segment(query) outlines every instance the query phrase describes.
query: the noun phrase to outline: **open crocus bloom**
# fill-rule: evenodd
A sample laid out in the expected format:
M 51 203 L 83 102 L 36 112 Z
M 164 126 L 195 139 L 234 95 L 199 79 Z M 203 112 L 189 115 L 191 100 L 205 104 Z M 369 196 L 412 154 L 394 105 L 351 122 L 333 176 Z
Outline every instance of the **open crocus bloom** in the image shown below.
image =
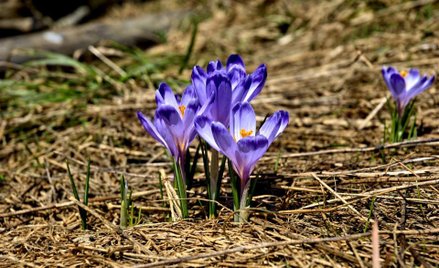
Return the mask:
M 183 165 L 187 148 L 196 136 L 196 131 L 194 127 L 194 119 L 199 107 L 198 101 L 192 86 L 187 87 L 180 99 L 175 95 L 167 84 L 161 83 L 156 93 L 157 108 L 153 122 L 140 112 L 136 113 L 144 129 L 155 139 L 168 149 L 171 154 L 179 164 Z
M 221 123 L 217 121 L 212 121 L 208 116 L 198 116 L 195 120 L 195 127 L 199 135 L 215 149 L 219 151 L 230 159 L 233 165 L 235 171 L 241 179 L 241 193 L 247 184 L 250 176 L 258 160 L 262 157 L 276 137 L 284 130 L 287 125 L 290 117 L 286 111 L 278 111 L 268 118 L 258 131 L 256 131 L 256 120 L 255 113 L 251 105 L 246 102 L 239 102 L 233 107 L 230 120 L 230 131 Z
M 397 68 L 391 67 L 382 67 L 382 73 L 384 80 L 392 95 L 392 96 L 396 103 L 399 116 L 402 116 L 403 111 L 406 106 L 410 101 L 414 97 L 427 89 L 434 83 L 435 77 L 431 76 L 421 75 L 418 69 L 409 69 L 408 71 L 404 71 L 398 72 Z
M 239 55 L 234 54 L 229 56 L 225 68 L 220 61 L 212 61 L 207 65 L 207 72 L 199 66 L 194 66 L 192 74 L 192 84 L 199 99 L 200 105 L 204 106 L 208 102 L 220 101 L 224 103 L 229 100 L 229 109 L 239 102 L 249 102 L 259 94 L 265 83 L 267 75 L 266 65 L 262 64 L 252 74 L 247 74 L 244 62 Z M 226 107 L 221 107 L 221 110 L 213 113 L 229 116 Z M 219 121 L 226 125 L 228 121 L 223 118 L 215 118 L 214 116 L 213 121 Z

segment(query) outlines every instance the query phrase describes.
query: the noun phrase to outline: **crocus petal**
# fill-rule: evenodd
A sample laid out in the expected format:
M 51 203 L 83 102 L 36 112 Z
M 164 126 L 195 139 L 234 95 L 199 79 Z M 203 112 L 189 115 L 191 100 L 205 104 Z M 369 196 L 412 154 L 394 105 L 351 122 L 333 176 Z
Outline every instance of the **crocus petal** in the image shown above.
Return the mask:
M 199 107 L 198 103 L 196 99 L 194 99 L 188 103 L 186 107 L 184 115 L 183 120 L 184 138 L 188 146 L 191 142 L 192 142 L 196 135 L 196 132 L 194 124 L 194 120 L 197 113 L 197 111 Z
M 220 150 L 213 136 L 212 130 L 211 128 L 212 122 L 208 117 L 204 116 L 198 116 L 195 118 L 194 125 L 196 130 L 199 135 L 213 148 L 218 151 L 220 151 Z
M 209 111 L 212 121 L 218 121 L 222 123 L 228 127 L 229 121 L 229 116 L 230 116 L 229 112 L 231 108 L 232 94 L 231 86 L 229 80 L 223 75 L 219 74 L 215 74 L 207 79 L 207 92 L 212 91 L 214 95 L 213 103 L 210 106 Z
M 235 154 L 236 150 L 236 144 L 231 135 L 225 126 L 219 122 L 212 122 L 211 128 L 212 130 L 213 137 L 215 141 L 219 148 L 219 151 L 228 157 L 232 162 L 236 162 L 236 158 Z
M 178 108 L 178 104 L 175 95 L 170 87 L 165 83 L 161 83 L 159 86 L 158 90 L 156 90 L 156 102 L 158 106 L 165 104 L 171 105 L 172 106 L 176 108 Z
M 207 75 L 203 69 L 199 66 L 195 66 L 193 69 L 191 77 L 192 79 L 192 83 L 199 100 L 200 104 L 202 105 L 207 101 L 208 97 L 206 94 L 206 83 Z
M 418 69 L 410 69 L 406 77 L 405 76 L 406 88 L 409 92 L 410 90 L 414 86 L 420 81 L 421 77 L 420 73 Z
M 222 69 L 222 64 L 218 59 L 217 61 L 213 61 L 209 62 L 208 66 L 207 67 L 207 74 L 212 74 L 216 71 L 218 71 Z
M 237 141 L 249 135 L 254 136 L 256 131 L 256 116 L 254 111 L 252 107 L 249 103 L 245 102 L 246 103 L 240 103 L 236 104 L 232 111 L 232 121 L 230 125 L 231 129 L 231 133 L 233 134 L 235 140 Z M 244 137 L 241 135 L 244 134 Z M 245 131 L 242 133 L 240 132 Z
M 245 160 L 246 159 L 248 164 L 252 165 L 254 164 L 261 158 L 268 148 L 269 143 L 267 138 L 261 135 L 259 135 L 255 136 L 247 137 L 238 141 L 237 146 L 240 153 L 245 156 Z
M 180 105 L 184 105 L 186 108 L 190 102 L 195 99 L 197 99 L 197 96 L 194 88 L 192 85 L 188 85 L 190 86 L 187 86 L 182 95 Z
M 246 75 L 245 71 L 238 69 L 232 69 L 231 71 L 227 73 L 227 75 L 231 83 L 232 90 L 234 90 L 245 81 Z
M 391 67 L 389 67 L 383 66 L 382 70 L 381 70 L 383 77 L 384 80 L 388 89 L 390 90 L 394 99 L 398 98 L 397 97 L 397 95 L 394 95 L 394 90 L 393 92 L 392 86 L 390 80 L 390 76 L 395 73 L 397 73 L 397 71 L 395 68 Z
M 428 77 L 424 76 L 417 85 L 410 90 L 407 94 L 407 103 L 413 98 L 424 91 L 430 87 L 431 87 L 435 80 L 435 76 Z
M 169 105 L 162 105 L 157 109 L 156 113 L 156 117 L 164 122 L 175 142 L 180 151 L 180 152 L 184 152 L 186 148 L 186 144 L 184 134 L 184 127 L 183 122 L 180 115 L 180 112 L 173 107 Z
M 204 115 L 208 115 L 210 113 L 210 109 L 213 104 L 215 99 L 215 95 L 213 94 L 211 94 L 207 101 L 198 109 L 197 114 L 199 116 Z
M 232 107 L 237 103 L 243 101 L 244 97 L 247 92 L 249 87 L 245 87 L 246 81 L 246 79 L 241 79 L 238 84 L 234 87 L 232 87 L 233 91 L 232 92 Z
M 245 73 L 245 65 L 243 59 L 237 54 L 232 54 L 228 57 L 226 65 L 227 71 L 228 72 L 229 72 L 234 69 L 239 69 L 244 71 Z
M 242 59 L 239 55 L 235 54 L 231 54 L 233 55 L 230 55 L 227 61 L 227 74 L 230 80 L 233 91 L 234 91 L 241 81 L 241 80 L 245 79 L 246 75 L 245 65 Z
M 288 124 L 289 120 L 289 116 L 288 112 L 284 111 L 281 110 L 274 113 L 272 116 L 268 117 L 264 123 L 259 130 L 259 134 L 265 136 L 268 140 L 270 145 L 274 140 L 274 139 L 282 133 Z
M 244 87 L 248 88 L 247 89 L 246 93 L 242 101 L 249 102 L 257 96 L 261 91 L 265 84 L 265 83 L 267 76 L 267 70 L 265 64 L 262 64 L 250 75 L 247 78 L 247 80 Z
M 236 162 L 234 166 L 237 172 L 242 180 L 242 185 L 245 185 L 247 180 L 250 176 L 258 160 L 264 155 L 268 148 L 268 139 L 261 135 L 255 136 L 247 137 L 238 141 L 237 146 L 238 151 L 236 155 Z
M 156 114 L 154 120 L 154 125 L 155 125 L 158 132 L 162 136 L 164 141 L 165 141 L 165 146 L 174 158 L 177 160 L 181 158 L 181 153 L 185 153 L 180 151 L 177 147 L 177 145 L 174 136 L 173 136 L 165 122 L 156 112 Z
M 157 128 L 154 125 L 144 114 L 139 111 L 138 113 L 137 111 L 137 116 L 144 129 L 157 141 L 166 147 L 167 147 L 167 145 L 165 141 L 158 131 L 157 132 Z
M 406 84 L 404 78 L 399 74 L 397 73 L 395 73 L 390 76 L 390 83 L 391 87 L 389 88 L 393 96 L 398 96 L 405 92 L 406 88 Z

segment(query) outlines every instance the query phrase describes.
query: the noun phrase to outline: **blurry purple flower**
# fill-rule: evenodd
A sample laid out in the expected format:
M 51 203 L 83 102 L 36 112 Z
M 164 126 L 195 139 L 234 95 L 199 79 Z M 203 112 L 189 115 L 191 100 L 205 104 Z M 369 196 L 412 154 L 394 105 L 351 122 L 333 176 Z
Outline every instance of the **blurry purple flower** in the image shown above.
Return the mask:
M 414 97 L 427 89 L 434 83 L 435 77 L 431 76 L 421 75 L 418 69 L 409 69 L 409 71 L 404 70 L 400 72 L 395 68 L 390 66 L 390 67 L 382 67 L 382 73 L 384 80 L 392 95 L 392 96 L 396 103 L 399 116 L 402 116 L 403 111 L 406 106 L 410 101 Z
M 245 65 L 242 59 L 239 55 L 234 54 L 229 56 L 225 68 L 220 61 L 211 61 L 207 67 L 207 71 L 198 66 L 194 66 L 192 74 L 192 84 L 198 97 L 201 106 L 205 106 L 208 103 L 215 103 L 216 106 L 209 116 L 211 117 L 213 121 L 219 121 L 228 127 L 229 109 L 239 102 L 249 102 L 259 94 L 265 84 L 267 73 L 266 67 L 263 63 L 251 74 L 246 73 Z M 210 109 L 205 110 L 208 114 Z
M 199 135 L 215 149 L 222 153 L 230 159 L 236 172 L 241 180 L 241 192 L 247 184 L 250 176 L 258 160 L 262 157 L 276 137 L 284 130 L 287 125 L 290 117 L 286 111 L 278 111 L 268 118 L 256 133 L 256 119 L 254 111 L 251 105 L 246 102 L 240 102 L 233 107 L 230 120 L 230 133 L 225 125 L 216 121 L 212 121 L 208 116 L 198 116 L 195 120 L 195 127 Z
M 198 101 L 192 86 L 187 87 L 183 94 L 180 98 L 173 93 L 170 87 L 166 83 L 161 83 L 156 93 L 157 109 L 152 123 L 142 112 L 137 112 L 137 116 L 145 130 L 156 140 L 165 146 L 178 163 L 183 166 L 187 149 L 190 144 L 196 136 L 196 131 L 194 127 L 194 119 L 199 107 Z

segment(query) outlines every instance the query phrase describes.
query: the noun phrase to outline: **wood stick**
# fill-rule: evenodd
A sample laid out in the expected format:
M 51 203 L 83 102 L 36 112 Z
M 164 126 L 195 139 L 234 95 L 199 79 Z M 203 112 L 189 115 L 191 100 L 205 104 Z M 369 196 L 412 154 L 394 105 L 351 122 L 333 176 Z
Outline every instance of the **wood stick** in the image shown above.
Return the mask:
M 350 148 L 334 149 L 324 150 L 312 152 L 296 153 L 284 154 L 279 157 L 283 158 L 288 158 L 303 157 L 319 155 L 328 154 L 345 153 L 368 152 L 379 151 L 379 150 L 395 148 L 408 147 L 412 147 L 420 145 L 439 145 L 439 138 L 432 138 L 430 139 L 422 139 L 405 141 L 397 143 L 386 144 L 378 145 L 373 147 L 357 148 Z M 279 156 L 272 156 L 270 157 L 266 157 L 263 159 L 277 159 Z
M 316 174 L 312 173 L 312 176 L 317 180 L 328 190 L 335 196 L 340 200 L 352 211 L 363 221 L 367 221 L 369 220 L 365 217 L 357 210 L 352 206 L 342 197 L 330 187 L 317 176 Z
M 84 49 L 102 40 L 111 40 L 126 45 L 135 45 L 150 46 L 159 42 L 160 39 L 157 33 L 167 30 L 176 22 L 189 14 L 188 10 L 169 13 L 151 14 L 129 20 L 114 22 L 102 22 L 85 24 L 81 26 L 67 28 L 51 31 L 47 31 L 20 36 L 0 39 L 0 61 L 10 61 L 18 64 L 36 57 L 34 56 L 14 53 L 15 49 L 28 49 L 43 50 L 66 54 L 70 54 L 79 49 Z
M 53 209 L 58 208 L 63 208 L 72 206 L 76 203 L 72 201 L 67 201 L 67 202 L 51 204 L 46 206 L 38 207 L 27 209 L 12 212 L 4 213 L 0 214 L 0 218 L 4 218 L 22 215 L 36 212 L 40 211 Z M 120 195 L 115 195 L 111 196 L 101 197 L 89 199 L 89 203 L 103 202 L 104 201 L 111 200 L 120 199 Z M 160 190 L 158 189 L 156 190 L 152 190 L 134 193 L 132 194 L 132 198 L 147 195 L 158 193 Z

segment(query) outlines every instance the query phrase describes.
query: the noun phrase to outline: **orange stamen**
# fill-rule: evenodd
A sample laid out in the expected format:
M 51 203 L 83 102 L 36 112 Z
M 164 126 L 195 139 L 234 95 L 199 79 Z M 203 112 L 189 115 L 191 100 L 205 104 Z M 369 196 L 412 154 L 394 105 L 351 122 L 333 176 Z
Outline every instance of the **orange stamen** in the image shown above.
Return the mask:
M 251 130 L 248 131 L 244 129 L 241 129 L 240 132 L 241 137 L 244 138 L 248 136 L 252 135 L 253 131 Z
M 184 105 L 180 105 L 179 108 L 179 110 L 182 116 L 184 116 L 185 111 L 186 107 Z
M 405 70 L 404 70 L 400 72 L 400 75 L 404 78 L 406 78 L 408 74 L 409 73 Z

